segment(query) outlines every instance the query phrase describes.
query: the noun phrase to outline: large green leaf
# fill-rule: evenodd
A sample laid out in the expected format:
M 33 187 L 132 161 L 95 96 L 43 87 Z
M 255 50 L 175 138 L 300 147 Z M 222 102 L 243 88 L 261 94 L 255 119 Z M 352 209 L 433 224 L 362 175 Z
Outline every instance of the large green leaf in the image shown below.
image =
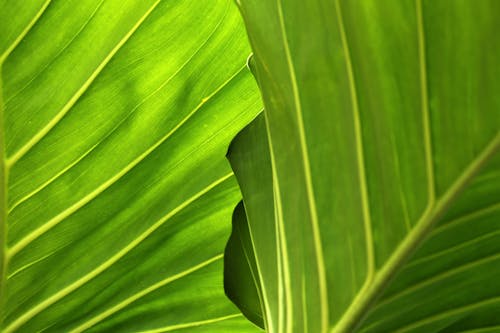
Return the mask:
M 255 246 L 256 265 L 259 269 L 263 299 L 279 301 L 264 303 L 269 332 L 454 332 L 478 329 L 500 332 L 500 156 L 496 153 L 500 146 L 500 46 L 498 39 L 500 2 L 493 0 L 476 1 L 460 0 L 394 0 L 344 1 L 337 0 L 281 1 L 240 0 L 239 5 L 245 21 L 255 58 L 257 79 L 264 97 L 265 125 L 251 125 L 233 142 L 231 161 L 243 192 L 252 242 Z M 263 245 L 270 234 L 261 229 L 266 218 L 278 232 Z M 270 262 L 276 263 L 274 271 L 267 269 Z M 275 212 L 270 219 L 261 212 Z M 268 157 L 264 152 L 267 143 L 269 147 Z
M 0 1 L 0 39 L 2 99 L 1 186 L 1 268 L 2 332 L 161 332 L 182 330 L 192 332 L 251 332 L 259 330 L 246 320 L 225 296 L 222 283 L 222 261 L 224 246 L 229 236 L 231 211 L 241 197 L 225 156 L 228 143 L 262 108 L 257 88 L 245 65 L 249 50 L 238 10 L 230 0 L 194 1 L 124 0 L 31 0 L 27 1 Z

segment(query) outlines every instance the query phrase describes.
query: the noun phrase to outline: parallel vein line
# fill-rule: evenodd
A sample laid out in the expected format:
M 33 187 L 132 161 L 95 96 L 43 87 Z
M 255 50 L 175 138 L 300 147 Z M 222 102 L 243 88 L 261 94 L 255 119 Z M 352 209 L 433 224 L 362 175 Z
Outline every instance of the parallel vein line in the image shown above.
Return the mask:
M 7 164 L 10 168 L 34 146 L 46 136 L 64 117 L 76 103 L 102 71 L 108 63 L 137 30 L 146 19 L 154 10 L 161 1 L 162 0 L 157 0 L 146 12 L 132 28 L 127 33 L 110 52 L 98 66 L 90 76 L 68 101 L 56 115 L 38 132 L 25 144 L 16 152 L 7 158 Z
M 53 0 L 46 0 L 43 4 L 42 6 L 32 19 L 25 28 L 20 34 L 13 42 L 4 52 L 0 57 L 0 66 L 10 54 L 21 42 L 33 27 L 38 21 L 45 11 L 51 2 Z
M 2 63 L 0 63 L 0 243 L 1 241 L 0 248 L 0 326 L 2 326 L 4 314 L 4 307 L 6 300 L 4 296 L 6 282 L 6 278 L 8 266 L 7 249 L 7 236 L 8 228 L 7 224 L 8 190 L 8 170 L 5 164 L 5 157 L 4 116 L 3 89 L 3 83 L 1 75 L 2 71 Z
M 391 151 L 395 165 L 395 178 L 397 185 L 400 199 L 401 207 L 403 214 L 404 218 L 404 222 L 406 229 L 407 234 L 411 229 L 411 219 L 409 215 L 408 205 L 407 200 L 407 194 L 403 188 L 403 184 L 401 172 L 401 166 L 400 157 L 396 143 L 397 139 L 396 139 L 393 131 L 389 131 L 391 140 Z
M 316 208 L 317 210 L 315 199 L 308 151 L 299 90 L 295 70 L 287 37 L 283 9 L 281 0 L 277 0 L 277 5 L 281 32 L 293 93 L 295 109 L 298 126 L 300 143 L 304 172 L 306 189 L 313 236 L 316 257 L 319 291 L 318 290 L 321 307 L 321 332 L 327 332 L 329 321 L 328 317 L 329 313 L 328 306 L 328 294 L 326 278 L 326 270 L 325 266 L 318 218 Z
M 234 314 L 216 318 L 198 321 L 187 323 L 173 325 L 162 328 L 154 329 L 155 330 L 142 331 L 139 333 L 158 333 L 169 332 L 177 330 L 211 324 L 240 317 L 243 317 L 243 315 L 238 313 L 239 314 Z
M 261 313 L 265 313 L 266 309 L 265 308 L 263 297 L 263 292 L 259 283 L 260 279 L 258 276 L 258 272 L 255 272 L 247 249 L 244 242 L 243 238 L 241 237 L 242 233 L 241 229 L 238 224 L 234 226 L 239 229 L 238 232 L 238 238 L 244 253 L 245 259 L 249 267 L 253 283 L 257 292 Z M 257 314 L 262 318 L 266 327 L 268 327 L 267 320 L 268 322 L 268 317 Z M 250 237 L 251 239 L 251 234 Z
M 421 0 L 416 0 L 416 8 L 418 39 L 419 65 L 420 71 L 420 81 L 421 99 L 424 133 L 424 140 L 426 165 L 428 184 L 428 203 L 429 207 L 435 203 L 435 185 L 433 161 L 432 142 L 430 119 L 430 112 L 428 103 L 427 70 L 425 39 L 422 5 Z
M 449 316 L 472 310 L 476 308 L 500 301 L 500 297 L 496 297 L 485 301 L 478 302 L 464 306 L 454 309 L 446 311 L 442 313 L 435 315 L 422 319 L 417 320 L 417 321 L 391 332 L 395 333 L 398 332 L 400 333 L 408 330 L 412 330 L 422 325 L 427 324 L 440 319 L 444 319 Z M 361 333 L 368 332 L 372 330 L 377 326 L 381 324 L 382 319 L 362 328 Z
M 454 227 L 459 224 L 465 223 L 472 219 L 475 219 L 493 212 L 500 210 L 500 202 L 496 203 L 488 206 L 459 217 L 457 217 L 452 220 L 445 223 L 435 228 L 432 233 L 433 236 Z
M 276 168 L 275 154 L 272 142 L 272 137 L 269 125 L 268 116 L 264 109 L 264 114 L 271 162 L 271 166 L 273 186 L 273 196 L 275 211 L 276 248 L 278 261 L 278 305 L 278 332 L 282 332 L 291 333 L 291 322 L 293 319 L 293 304 L 291 300 L 292 291 L 291 287 L 288 250 L 286 246 L 287 241 L 284 229 L 283 216 L 281 200 L 281 194 L 279 184 L 279 179 Z
M 439 320 L 446 319 L 447 317 L 459 315 L 466 312 L 487 306 L 491 305 L 500 304 L 500 297 L 495 297 L 471 304 L 464 306 L 435 315 L 420 320 L 402 328 L 396 330 L 394 333 L 400 333 L 409 332 L 419 327 L 433 322 Z
M 244 65 L 226 81 L 207 97 L 203 99 L 201 103 L 193 110 L 168 133 L 147 150 L 131 162 L 124 168 L 122 170 L 71 206 L 51 219 L 41 226 L 23 238 L 11 247 L 7 253 L 8 258 L 12 257 L 36 239 L 51 229 L 94 199 L 103 192 L 115 183 L 136 166 L 154 151 L 170 137 L 181 127 L 199 110 L 214 96 L 219 92 L 235 77 L 246 67 Z
M 35 260 L 28 263 L 20 267 L 6 276 L 7 280 L 14 278 L 17 275 L 23 271 L 29 268 L 39 262 L 55 254 L 58 251 L 52 251 L 48 253 Z
M 339 0 L 335 1 L 338 23 L 346 65 L 352 108 L 354 124 L 356 147 L 356 152 L 358 168 L 358 179 L 360 184 L 361 190 L 362 209 L 363 217 L 366 246 L 367 264 L 367 274 L 366 281 L 371 281 L 375 272 L 375 260 L 373 234 L 371 222 L 370 209 L 368 196 L 367 179 L 365 167 L 364 152 L 362 133 L 361 119 L 358 101 L 357 91 L 350 52 L 348 43 Z
M 393 302 L 409 294 L 427 286 L 437 283 L 446 279 L 454 275 L 459 274 L 476 267 L 485 264 L 496 261 L 500 259 L 500 252 L 495 254 L 487 257 L 481 258 L 452 269 L 442 272 L 425 280 L 421 281 L 416 284 L 412 286 L 407 287 L 396 294 L 392 295 L 388 298 L 384 299 L 377 304 L 377 307 L 385 305 Z
M 126 246 L 116 253 L 111 257 L 91 271 L 77 280 L 33 307 L 20 316 L 8 326 L 4 329 L 3 333 L 8 333 L 13 332 L 30 320 L 32 318 L 66 296 L 90 281 L 110 267 L 131 251 L 155 231 L 171 218 L 182 210 L 205 194 L 231 177 L 234 174 L 231 172 L 211 184 L 182 203 L 152 225 Z
M 95 149 L 107 136 L 100 140 L 86 151 L 84 153 L 53 176 L 29 193 L 21 198 L 10 206 L 8 212 L 9 215 L 20 205 L 31 198 L 44 189 L 52 183 L 58 179 L 68 171 L 71 169 L 81 161 Z M 10 187 L 11 189 L 16 187 L 13 183 Z M 12 226 L 16 224 L 15 222 L 12 222 L 11 225 Z
M 478 328 L 464 330 L 456 333 L 496 333 L 500 332 L 500 325 L 496 326 L 490 326 Z
M 274 331 L 276 329 L 276 325 L 274 322 L 275 318 L 271 315 L 271 308 L 269 302 L 269 294 L 266 283 L 262 274 L 261 261 L 255 244 L 254 237 L 255 233 L 252 230 L 252 223 L 247 223 L 249 230 L 250 236 L 250 240 L 255 259 L 255 262 L 257 270 L 257 274 L 260 284 L 256 286 L 261 289 L 262 299 L 263 304 L 262 307 L 262 311 L 266 326 L 266 330 L 270 331 Z M 280 270 L 280 264 L 278 263 L 276 272 L 278 273 L 278 281 L 282 282 L 281 281 L 281 277 L 277 270 Z M 246 66 L 249 68 L 249 61 L 253 54 L 250 54 L 247 60 Z M 266 133 L 268 145 L 269 145 L 269 140 L 267 129 L 267 123 L 266 123 Z M 265 116 L 265 112 L 263 109 L 264 121 L 266 122 Z M 278 252 L 276 254 L 278 259 L 279 257 Z M 278 234 L 276 231 L 276 237 Z M 278 247 L 275 248 L 278 250 Z
M 468 247 L 479 242 L 487 240 L 496 236 L 500 235 L 500 229 L 495 231 L 486 233 L 479 236 L 460 243 L 458 245 L 452 246 L 440 251 L 423 257 L 409 263 L 405 266 L 405 270 L 414 266 L 421 265 L 425 262 L 432 261 L 438 258 L 446 255 L 451 253 L 455 253 L 460 250 Z
M 188 275 L 209 265 L 214 262 L 223 258 L 223 254 L 219 254 L 209 259 L 187 269 L 179 273 L 175 274 L 152 285 L 136 293 L 110 308 L 106 310 L 70 331 L 70 333 L 79 333 L 91 328 L 91 327 L 117 312 L 123 309 L 134 302 L 152 292 L 172 282 Z
M 301 280 L 301 291 L 302 305 L 303 325 L 303 333 L 309 333 L 308 316 L 308 314 L 307 309 L 308 311 L 307 301 L 308 297 L 307 296 L 306 277 L 302 273 Z
M 427 210 L 419 220 L 413 229 L 399 245 L 395 251 L 382 267 L 375 275 L 373 282 L 359 298 L 348 310 L 337 324 L 331 331 L 333 333 L 344 333 L 351 332 L 358 323 L 358 320 L 363 316 L 374 301 L 384 289 L 386 285 L 396 273 L 402 265 L 428 235 L 434 225 L 443 215 L 447 210 L 452 201 L 459 195 L 470 181 L 496 153 L 500 146 L 500 131 L 495 136 L 482 151 L 469 165 L 436 203 L 432 210 Z
M 2 174 L 2 182 L 0 185 L 2 188 L 0 195 L 2 216 L 1 215 L 0 238 L 3 243 L 1 246 L 0 275 L 0 327 L 3 321 L 4 301 L 5 303 L 4 291 L 9 260 L 8 251 L 6 247 L 7 241 L 7 209 L 8 205 L 7 200 L 8 193 L 7 192 L 9 168 L 10 167 L 6 156 L 4 129 L 4 110 L 5 104 L 3 98 L 3 84 L 2 80 L 3 74 L 3 70 L 2 66 L 6 59 L 21 42 L 42 16 L 45 11 L 51 2 L 51 0 L 46 0 L 32 19 L 20 34 L 4 52 L 4 53 L 0 55 L 0 104 L 0 131 L 2 131 L 0 140 L 1 156 L 2 160 L 0 170 Z
M 5 104 L 9 104 L 10 101 L 20 94 L 38 77 L 57 59 L 59 55 L 63 53 L 81 33 L 86 27 L 98 11 L 104 2 L 104 0 L 100 0 L 100 1 L 89 17 L 71 39 L 57 52 L 53 58 L 49 61 L 18 90 L 6 99 Z
M 63 175 L 82 160 L 107 139 L 113 135 L 120 127 L 128 119 L 146 102 L 156 95 L 160 91 L 170 82 L 177 77 L 177 76 L 195 57 L 205 46 L 211 39 L 221 25 L 225 18 L 227 13 L 227 9 L 225 14 L 205 40 L 199 46 L 195 51 L 177 70 L 141 101 L 106 134 L 94 145 L 87 150 L 79 157 L 51 178 L 49 179 L 34 190 L 20 199 L 10 207 L 9 214 L 18 206 L 42 190 Z M 15 183 L 11 186 L 14 187 Z

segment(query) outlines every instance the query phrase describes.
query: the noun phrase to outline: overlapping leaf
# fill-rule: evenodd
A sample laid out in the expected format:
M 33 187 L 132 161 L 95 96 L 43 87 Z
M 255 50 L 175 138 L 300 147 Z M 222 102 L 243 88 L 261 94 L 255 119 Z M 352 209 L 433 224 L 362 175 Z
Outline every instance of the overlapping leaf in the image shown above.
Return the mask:
M 255 55 L 256 74 L 265 103 L 265 125 L 253 125 L 242 133 L 232 146 L 232 163 L 242 189 L 264 298 L 279 301 L 264 303 L 269 332 L 454 332 L 478 329 L 499 330 L 500 284 L 500 157 L 497 153 L 500 145 L 500 45 L 497 41 L 499 3 L 495 1 L 342 1 L 338 0 L 288 1 L 240 0 L 240 6 Z M 278 231 L 265 247 L 255 245 L 271 235 L 260 229 L 265 218 L 252 215 L 263 211 L 274 212 L 270 220 Z M 273 180 L 261 183 L 264 171 Z M 271 261 L 277 264 L 273 272 L 266 269 Z M 269 157 L 262 154 L 267 139 Z M 252 156 L 253 164 L 243 162 L 247 156 Z M 278 283 L 278 287 L 266 290 L 265 286 Z M 257 200 L 264 197 L 275 200 Z

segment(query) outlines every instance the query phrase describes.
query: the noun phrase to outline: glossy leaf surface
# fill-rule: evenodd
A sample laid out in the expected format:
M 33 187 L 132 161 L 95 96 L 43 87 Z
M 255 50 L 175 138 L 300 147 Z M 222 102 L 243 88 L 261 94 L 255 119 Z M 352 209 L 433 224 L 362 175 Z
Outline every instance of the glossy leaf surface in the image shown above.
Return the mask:
M 224 156 L 230 139 L 262 110 L 258 90 L 244 62 L 250 52 L 237 8 L 228 0 L 202 1 L 29 0 L 31 1 L 0 1 L 0 39 L 2 99 L 2 182 L 1 259 L 2 332 L 187 332 L 253 332 L 259 330 L 244 318 L 225 296 L 222 283 L 222 262 L 224 246 L 229 236 L 232 209 L 240 199 L 240 193 Z
M 240 0 L 239 5 L 247 27 L 256 62 L 256 76 L 264 98 L 266 127 L 248 127 L 232 145 L 232 151 L 257 156 L 252 165 L 241 163 L 234 168 L 244 196 L 252 239 L 255 243 L 270 235 L 251 229 L 261 220 L 253 220 L 249 210 L 274 212 L 274 224 L 279 231 L 267 248 L 263 261 L 281 262 L 279 272 L 261 272 L 262 285 L 278 280 L 278 292 L 268 291 L 268 298 L 280 300 L 275 304 L 267 304 L 266 313 L 276 324 L 270 332 L 455 332 L 484 328 L 498 331 L 500 296 L 500 158 L 497 152 L 500 145 L 500 45 L 497 41 L 499 3 L 495 1 L 342 1 L 338 0 L 290 1 Z M 262 169 L 272 169 L 272 193 L 264 183 L 257 185 Z M 261 150 L 252 138 L 264 140 L 269 140 L 269 158 L 259 156 Z M 255 202 L 255 197 L 274 197 L 274 200 Z

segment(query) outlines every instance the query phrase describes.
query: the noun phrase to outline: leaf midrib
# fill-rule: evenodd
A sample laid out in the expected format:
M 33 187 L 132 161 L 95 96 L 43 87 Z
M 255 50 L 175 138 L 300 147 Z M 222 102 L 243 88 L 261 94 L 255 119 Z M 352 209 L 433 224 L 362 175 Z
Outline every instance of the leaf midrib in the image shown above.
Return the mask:
M 461 191 L 468 181 L 480 170 L 482 166 L 492 155 L 498 147 L 500 139 L 500 134 L 493 138 L 482 153 L 477 157 L 439 200 L 435 199 L 435 187 L 431 130 L 428 99 L 426 48 L 422 4 L 420 0 L 415 0 L 417 25 L 417 34 L 421 99 L 422 120 L 424 140 L 428 198 L 426 207 L 420 219 L 399 245 L 396 250 L 375 275 L 372 282 L 364 285 L 338 323 L 332 328 L 331 333 L 338 333 L 349 332 L 357 327 L 368 309 L 402 265 L 427 236 L 433 226 L 446 210 L 448 206 Z M 337 7 L 340 12 L 340 7 L 337 2 Z
M 434 225 L 443 215 L 447 210 L 451 203 L 457 198 L 467 185 L 474 177 L 495 154 L 500 147 L 500 132 L 498 132 L 489 142 L 483 150 L 469 165 L 464 171 L 448 189 L 435 203 L 430 209 L 426 210 L 413 229 L 399 245 L 392 255 L 375 275 L 373 282 L 360 296 L 352 305 L 337 324 L 332 328 L 331 333 L 343 333 L 352 332 L 360 323 L 367 311 L 385 288 L 387 284 L 399 270 L 401 266 L 414 252 L 419 245 L 424 241 Z
M 435 193 L 435 187 L 431 130 L 428 100 L 427 71 L 422 5 L 421 0 L 415 0 L 417 24 L 417 35 L 419 66 L 419 73 L 421 105 L 425 160 L 427 183 L 427 204 L 422 216 L 424 222 L 426 216 L 432 216 L 433 209 L 436 208 Z M 388 278 L 399 268 L 389 265 L 391 261 L 397 254 L 399 247 L 385 263 L 380 271 L 375 271 L 373 249 L 367 249 L 369 270 L 364 284 L 338 323 L 332 328 L 332 332 L 348 332 L 358 325 L 365 309 L 373 301 L 370 297 L 376 297 L 381 291 L 377 287 L 380 282 L 380 289 L 384 288 L 388 281 L 381 278 L 385 268 L 392 272 Z M 363 146 L 360 138 L 361 134 L 359 115 L 354 77 L 345 29 L 339 0 L 336 3 L 337 16 L 344 52 L 353 106 L 355 124 L 359 174 L 363 203 L 363 208 L 365 224 L 365 233 L 371 232 L 368 203 L 366 183 L 366 175 L 364 175 Z M 420 221 L 418 221 L 416 227 L 411 230 L 400 245 L 401 247 L 417 231 Z M 398 267 L 414 249 L 410 249 L 397 263 Z M 367 233 L 367 242 L 373 246 L 373 241 Z M 426 236 L 422 234 L 419 242 Z M 368 226 L 367 220 L 368 213 Z

